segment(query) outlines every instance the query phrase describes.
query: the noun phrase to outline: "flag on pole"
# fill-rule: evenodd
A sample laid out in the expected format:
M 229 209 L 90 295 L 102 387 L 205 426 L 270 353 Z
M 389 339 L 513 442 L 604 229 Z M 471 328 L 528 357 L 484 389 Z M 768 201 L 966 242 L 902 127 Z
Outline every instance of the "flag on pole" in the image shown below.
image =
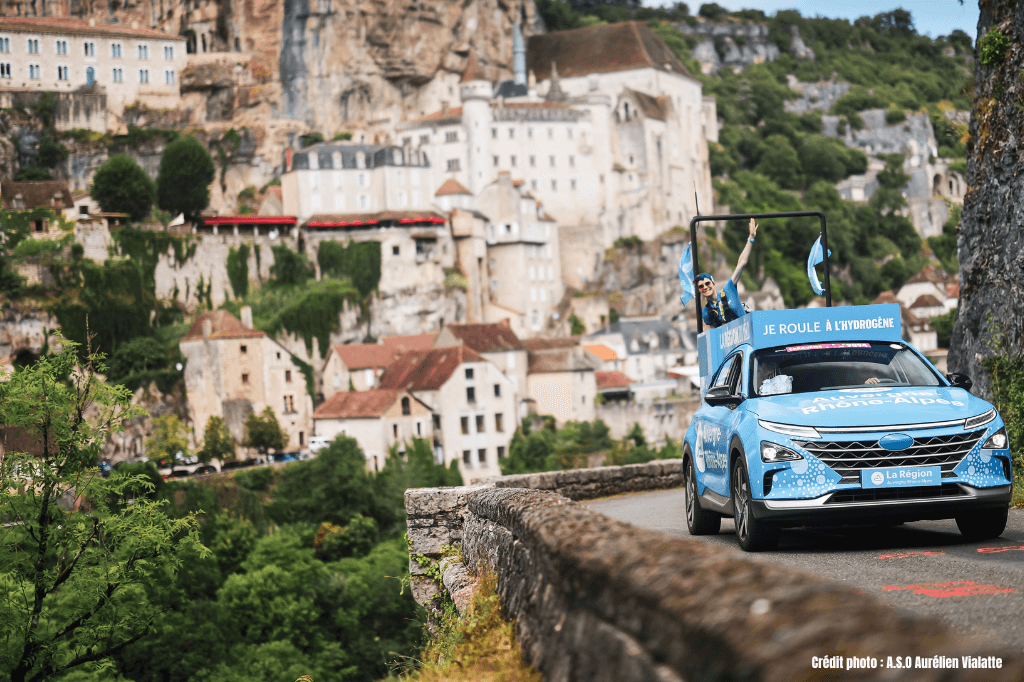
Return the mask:
M 816 240 L 809 254 L 807 264 L 807 275 L 812 289 L 816 295 L 823 295 L 824 290 L 817 276 L 815 266 L 823 262 L 824 258 L 819 236 Z M 830 248 L 827 255 L 832 256 Z
M 684 306 L 694 297 L 695 293 L 693 280 L 694 278 L 693 266 L 691 256 L 691 244 L 687 244 L 680 261 L 678 269 L 678 275 L 683 292 L 680 299 Z

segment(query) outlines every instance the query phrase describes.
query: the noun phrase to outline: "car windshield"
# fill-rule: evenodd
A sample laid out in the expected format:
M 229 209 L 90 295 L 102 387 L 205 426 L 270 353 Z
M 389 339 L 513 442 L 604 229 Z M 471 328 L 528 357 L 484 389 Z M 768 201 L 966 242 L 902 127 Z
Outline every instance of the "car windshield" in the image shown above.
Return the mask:
M 755 353 L 751 365 L 753 395 L 762 396 L 855 388 L 901 386 L 941 386 L 939 378 L 918 356 L 901 344 L 894 343 L 861 342 L 857 343 L 831 343 L 787 346 L 762 350 Z

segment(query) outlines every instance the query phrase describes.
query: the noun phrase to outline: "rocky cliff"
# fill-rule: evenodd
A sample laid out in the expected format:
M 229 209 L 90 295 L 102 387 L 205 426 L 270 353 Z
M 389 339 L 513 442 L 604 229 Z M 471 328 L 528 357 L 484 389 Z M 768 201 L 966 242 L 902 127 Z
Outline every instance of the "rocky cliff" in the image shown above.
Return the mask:
M 1020 179 L 1024 166 L 1020 151 L 1024 145 L 1024 114 L 1021 103 L 1024 99 L 1024 83 L 1018 77 L 1024 64 L 1024 4 L 1007 0 L 994 0 L 981 3 L 978 31 L 979 44 L 993 26 L 1009 39 L 1008 49 L 1001 55 L 997 52 L 988 60 L 978 59 L 975 68 L 974 104 L 969 128 L 970 140 L 967 147 L 968 185 L 958 239 L 961 293 L 958 319 L 953 331 L 948 363 L 950 371 L 968 373 L 975 382 L 975 394 L 990 396 L 989 382 L 980 360 L 994 355 L 1007 354 L 1018 357 L 1024 352 L 1024 318 L 1020 313 L 1024 299 L 1024 215 L 1019 208 L 1024 202 L 1024 186 Z
M 280 172 L 284 147 L 295 142 L 297 136 L 315 130 L 330 139 L 337 131 L 354 131 L 356 141 L 385 142 L 385 131 L 406 117 L 421 115 L 458 101 L 458 83 L 472 49 L 490 79 L 510 75 L 512 26 L 521 5 L 497 0 L 445 0 L 433 3 L 386 0 L 219 0 L 164 0 L 99 3 L 62 0 L 41 4 L 25 4 L 25 12 L 155 28 L 189 38 L 189 65 L 180 76 L 183 110 L 189 115 L 172 127 L 192 126 L 215 138 L 229 129 L 245 129 L 256 143 L 250 156 L 231 161 L 223 197 L 215 193 L 211 208 L 232 211 L 237 191 L 248 184 L 262 185 Z M 524 0 L 527 35 L 545 30 L 532 0 Z M 16 13 L 10 0 L 0 3 L 0 12 Z M 122 131 L 129 121 L 117 122 Z

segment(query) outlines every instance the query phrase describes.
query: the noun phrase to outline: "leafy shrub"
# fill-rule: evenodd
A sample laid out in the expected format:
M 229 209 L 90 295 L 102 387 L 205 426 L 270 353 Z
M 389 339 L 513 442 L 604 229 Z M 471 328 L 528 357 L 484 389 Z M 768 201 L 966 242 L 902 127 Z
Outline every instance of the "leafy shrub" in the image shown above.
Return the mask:
M 997 26 L 992 26 L 986 34 L 980 40 L 978 44 L 979 50 L 979 62 L 984 66 L 988 68 L 992 68 L 1000 66 L 1003 62 L 1011 40 L 999 30 Z
M 317 253 L 317 258 L 322 274 L 331 277 L 348 277 L 359 292 L 365 298 L 378 287 L 381 274 L 381 265 L 382 259 L 380 242 L 374 241 L 359 242 L 351 241 L 346 245 L 331 240 L 320 242 Z
M 249 490 L 258 491 L 268 491 L 273 482 L 274 472 L 273 467 L 266 466 L 240 470 L 234 474 L 233 479 L 240 486 Z
M 274 285 L 283 286 L 303 285 L 314 276 L 314 269 L 305 255 L 291 250 L 288 246 L 282 244 L 272 246 L 272 251 L 275 263 L 270 267 L 270 273 L 274 280 Z
M 253 185 L 249 185 L 242 189 L 238 194 L 238 199 L 254 198 L 256 194 L 256 187 Z
M 892 125 L 904 122 L 907 118 L 905 110 L 899 107 L 891 106 L 886 110 L 885 119 L 887 124 Z
M 43 181 L 50 181 L 53 179 L 50 173 L 47 169 L 33 165 L 29 165 L 20 167 L 13 181 L 18 182 Z
M 878 95 L 869 93 L 864 88 L 854 88 L 838 99 L 832 108 L 831 113 L 834 115 L 848 115 L 869 109 L 875 109 L 887 107 L 888 103 L 885 99 Z
M 939 348 L 949 348 L 951 339 L 951 335 L 958 313 L 958 308 L 954 308 L 947 313 L 929 318 L 930 323 L 937 333 L 937 344 Z
M 332 141 L 347 141 L 352 139 L 352 133 L 350 132 L 344 131 L 335 133 L 333 137 L 332 136 Z
M 312 145 L 324 142 L 325 138 L 323 134 L 319 132 L 312 132 L 302 136 L 301 135 L 302 147 L 308 147 Z
M 238 248 L 230 247 L 226 262 L 226 268 L 230 284 L 234 295 L 238 298 L 244 298 L 248 293 L 249 280 L 248 269 L 248 263 L 250 251 L 249 245 L 242 243 Z

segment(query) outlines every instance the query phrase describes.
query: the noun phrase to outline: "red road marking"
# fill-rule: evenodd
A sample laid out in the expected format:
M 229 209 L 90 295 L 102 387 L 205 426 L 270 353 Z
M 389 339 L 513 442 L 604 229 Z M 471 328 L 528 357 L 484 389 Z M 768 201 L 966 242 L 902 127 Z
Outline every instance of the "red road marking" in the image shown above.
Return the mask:
M 904 558 L 917 555 L 944 555 L 946 552 L 936 552 L 924 551 L 922 552 L 908 552 L 897 554 L 893 554 L 881 555 L 876 558 L 880 559 L 895 559 Z
M 976 552 L 983 553 L 996 553 L 1010 551 L 1024 551 L 1024 546 L 1006 546 L 1004 547 L 998 547 L 978 548 Z
M 977 584 L 972 581 L 950 581 L 952 582 L 918 584 L 903 586 L 883 586 L 883 591 L 911 590 L 916 594 L 920 594 L 940 598 L 955 596 L 974 596 L 988 594 L 1007 593 L 1017 591 L 1010 588 L 1004 588 L 994 585 Z

